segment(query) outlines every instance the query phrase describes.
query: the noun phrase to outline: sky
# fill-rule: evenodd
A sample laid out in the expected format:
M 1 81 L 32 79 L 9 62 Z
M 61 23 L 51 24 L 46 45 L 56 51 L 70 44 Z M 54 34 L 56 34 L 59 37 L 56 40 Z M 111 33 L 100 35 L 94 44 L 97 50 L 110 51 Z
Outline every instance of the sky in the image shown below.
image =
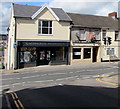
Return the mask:
M 118 4 L 119 0 L 34 0 L 34 3 L 33 0 L 2 0 L 0 4 L 0 12 L 1 10 L 0 15 L 0 34 L 5 34 L 7 33 L 7 29 L 9 26 L 10 20 L 11 4 L 12 3 L 27 5 L 40 6 L 41 6 L 46 3 L 49 4 L 50 7 L 61 8 L 66 12 L 75 13 L 85 14 L 89 14 L 103 16 L 107 16 L 108 14 L 109 13 L 114 12 L 118 12 Z

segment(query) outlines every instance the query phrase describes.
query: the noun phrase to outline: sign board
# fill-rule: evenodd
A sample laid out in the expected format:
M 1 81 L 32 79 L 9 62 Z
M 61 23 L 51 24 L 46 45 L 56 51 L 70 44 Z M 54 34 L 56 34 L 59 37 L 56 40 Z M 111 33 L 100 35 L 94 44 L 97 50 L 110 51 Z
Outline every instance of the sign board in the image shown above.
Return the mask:
M 22 41 L 18 43 L 18 46 L 25 47 L 66 47 L 70 46 L 70 42 L 38 42 L 40 41 L 36 42 L 38 41 L 34 42 L 36 41 L 30 41 L 32 42 L 28 41 Z
M 14 44 L 14 48 L 17 48 L 17 44 Z

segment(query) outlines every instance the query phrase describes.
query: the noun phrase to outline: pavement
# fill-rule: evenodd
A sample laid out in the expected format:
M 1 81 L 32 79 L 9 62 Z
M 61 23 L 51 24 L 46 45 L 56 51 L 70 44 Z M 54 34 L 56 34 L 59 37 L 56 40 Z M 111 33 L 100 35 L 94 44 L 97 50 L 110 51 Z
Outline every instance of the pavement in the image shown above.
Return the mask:
M 118 79 L 120 75 L 119 73 L 117 74 L 105 76 L 100 80 L 106 81 L 112 83 L 118 84 L 119 83 L 119 79 Z
M 120 83 L 118 78 L 120 77 L 120 73 L 116 74 L 111 74 L 107 75 L 109 74 L 105 75 L 106 74 L 101 75 L 98 77 L 96 77 L 96 81 L 94 78 L 86 78 L 85 80 L 83 79 L 84 80 L 80 79 L 76 80 L 68 83 L 68 85 L 72 85 L 83 86 L 88 86 L 103 87 L 107 87 L 112 88 L 110 87 L 115 88 L 116 88 L 120 86 Z

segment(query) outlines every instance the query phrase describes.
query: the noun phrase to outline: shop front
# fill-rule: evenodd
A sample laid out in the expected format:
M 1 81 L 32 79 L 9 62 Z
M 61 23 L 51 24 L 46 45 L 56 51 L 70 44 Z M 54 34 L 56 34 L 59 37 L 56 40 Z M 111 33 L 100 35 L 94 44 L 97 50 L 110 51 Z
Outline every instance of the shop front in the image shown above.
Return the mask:
M 98 46 L 76 46 L 72 47 L 72 54 L 73 54 L 71 58 L 72 58 L 72 63 L 86 63 L 91 62 L 89 63 L 94 62 L 100 62 L 100 47 Z
M 19 41 L 18 44 L 18 52 L 17 56 L 18 56 L 17 64 L 18 68 L 33 67 L 33 66 L 46 65 L 51 65 L 64 64 L 68 64 L 68 54 L 69 46 L 70 46 L 69 42 L 38 42 L 40 41 L 36 42 L 22 41 Z

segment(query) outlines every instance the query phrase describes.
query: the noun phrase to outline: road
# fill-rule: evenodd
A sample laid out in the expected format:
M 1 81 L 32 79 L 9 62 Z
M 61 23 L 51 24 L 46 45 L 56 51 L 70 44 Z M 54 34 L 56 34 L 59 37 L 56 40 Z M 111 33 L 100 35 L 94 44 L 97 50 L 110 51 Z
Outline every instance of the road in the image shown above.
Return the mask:
M 32 107 L 84 107 L 117 107 L 118 105 L 118 96 L 117 98 L 118 92 L 118 88 L 109 84 L 99 83 L 101 82 L 96 81 L 96 78 L 104 74 L 111 74 L 118 73 L 119 67 L 118 68 L 118 63 L 93 63 L 92 64 L 76 65 L 65 66 L 67 65 L 60 66 L 50 66 L 40 67 L 28 70 L 18 72 L 11 74 L 3 74 L 2 77 L 2 89 L 4 90 L 13 91 L 10 93 L 4 94 L 3 99 L 3 104 L 10 104 L 10 106 L 15 107 L 17 107 L 16 106 L 13 100 L 14 93 L 16 94 L 20 102 L 25 108 Z M 78 85 L 74 84 L 74 80 L 75 81 L 78 80 L 81 84 Z M 6 102 L 6 96 L 8 99 L 9 103 Z

